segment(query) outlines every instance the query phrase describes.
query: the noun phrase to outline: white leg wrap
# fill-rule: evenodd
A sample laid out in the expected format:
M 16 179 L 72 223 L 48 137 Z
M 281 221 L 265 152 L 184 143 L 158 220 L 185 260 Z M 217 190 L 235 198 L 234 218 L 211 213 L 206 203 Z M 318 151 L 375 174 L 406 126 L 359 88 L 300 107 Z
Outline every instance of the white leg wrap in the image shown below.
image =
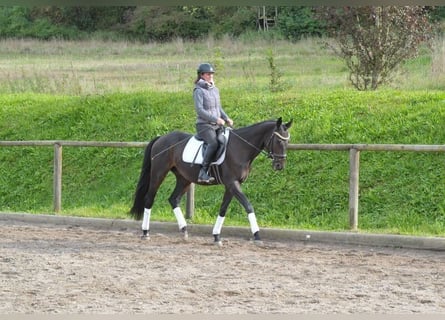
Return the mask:
M 173 209 L 175 216 L 177 220 L 178 224 L 180 230 L 185 227 L 187 226 L 187 224 L 183 215 L 182 211 L 180 207 L 177 207 Z
M 248 214 L 248 219 L 250 223 L 251 229 L 252 234 L 254 234 L 259 231 L 259 227 L 257 223 L 256 216 L 254 212 Z
M 218 215 L 218 216 L 213 229 L 213 235 L 219 235 L 221 232 L 222 226 L 224 222 L 225 217 L 222 217 Z
M 151 209 L 144 208 L 144 215 L 142 223 L 142 230 L 149 230 L 150 219 L 151 213 Z

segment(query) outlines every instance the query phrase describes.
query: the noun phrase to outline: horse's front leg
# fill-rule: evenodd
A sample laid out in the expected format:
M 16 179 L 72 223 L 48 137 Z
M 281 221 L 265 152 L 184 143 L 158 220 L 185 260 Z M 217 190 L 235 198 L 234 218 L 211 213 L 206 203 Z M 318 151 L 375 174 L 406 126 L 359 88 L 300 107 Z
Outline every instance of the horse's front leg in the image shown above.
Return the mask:
M 255 241 L 260 241 L 259 228 L 253 206 L 252 206 L 250 202 L 241 189 L 241 185 L 239 181 L 235 181 L 230 187 L 231 192 L 236 198 L 244 208 L 248 216 L 248 218 L 253 236 Z
M 229 205 L 233 197 L 233 195 L 230 190 L 226 188 L 223 198 L 223 199 L 218 216 L 213 229 L 214 243 L 220 246 L 222 245 L 221 237 L 220 236 L 226 213 Z

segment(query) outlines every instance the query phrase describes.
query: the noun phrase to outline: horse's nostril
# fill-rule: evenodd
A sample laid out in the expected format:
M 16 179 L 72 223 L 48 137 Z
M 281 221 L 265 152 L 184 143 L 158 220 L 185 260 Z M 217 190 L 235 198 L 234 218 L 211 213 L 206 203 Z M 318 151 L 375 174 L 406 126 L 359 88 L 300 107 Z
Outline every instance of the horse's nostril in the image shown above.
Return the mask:
M 283 169 L 283 165 L 280 163 L 275 163 L 273 167 L 275 170 L 282 170 Z

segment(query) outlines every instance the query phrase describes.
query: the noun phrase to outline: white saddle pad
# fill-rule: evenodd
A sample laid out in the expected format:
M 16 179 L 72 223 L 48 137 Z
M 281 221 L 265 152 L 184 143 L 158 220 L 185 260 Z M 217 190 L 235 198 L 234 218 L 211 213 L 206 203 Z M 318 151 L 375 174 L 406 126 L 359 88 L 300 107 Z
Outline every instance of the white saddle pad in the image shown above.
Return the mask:
M 187 143 L 184 149 L 182 156 L 182 160 L 187 163 L 202 164 L 203 158 L 202 152 L 202 148 L 204 141 L 197 140 L 193 135 Z M 220 165 L 224 161 L 226 152 L 226 147 L 220 157 L 215 161 L 210 164 Z M 223 134 L 228 142 L 230 130 L 224 130 Z

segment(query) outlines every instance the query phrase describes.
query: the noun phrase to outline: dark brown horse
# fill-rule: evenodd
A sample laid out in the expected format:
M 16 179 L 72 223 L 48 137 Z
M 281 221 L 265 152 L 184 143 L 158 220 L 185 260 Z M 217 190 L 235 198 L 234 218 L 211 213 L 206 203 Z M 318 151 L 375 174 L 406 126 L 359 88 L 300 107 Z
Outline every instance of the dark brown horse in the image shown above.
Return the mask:
M 252 161 L 262 152 L 272 159 L 272 166 L 274 170 L 282 170 L 285 164 L 287 148 L 290 136 L 288 131 L 293 121 L 284 124 L 280 118 L 273 121 L 265 121 L 242 128 L 230 130 L 224 161 L 218 165 L 213 165 L 210 170 L 216 181 L 212 184 L 222 184 L 226 187 L 219 213 L 213 229 L 213 235 L 216 243 L 221 244 L 220 235 L 226 212 L 233 197 L 237 199 L 244 208 L 247 214 L 254 240 L 260 240 L 259 229 L 253 207 L 241 189 L 241 184 L 247 179 L 251 166 Z M 176 131 L 156 138 L 147 145 L 139 180 L 135 193 L 134 204 L 130 211 L 133 217 L 139 220 L 143 218 L 142 226 L 143 238 L 148 237 L 151 211 L 157 191 L 170 170 L 176 177 L 176 185 L 169 199 L 180 229 L 187 238 L 187 225 L 180 207 L 180 200 L 192 182 L 196 184 L 200 165 L 187 163 L 183 160 L 183 151 L 192 134 Z

